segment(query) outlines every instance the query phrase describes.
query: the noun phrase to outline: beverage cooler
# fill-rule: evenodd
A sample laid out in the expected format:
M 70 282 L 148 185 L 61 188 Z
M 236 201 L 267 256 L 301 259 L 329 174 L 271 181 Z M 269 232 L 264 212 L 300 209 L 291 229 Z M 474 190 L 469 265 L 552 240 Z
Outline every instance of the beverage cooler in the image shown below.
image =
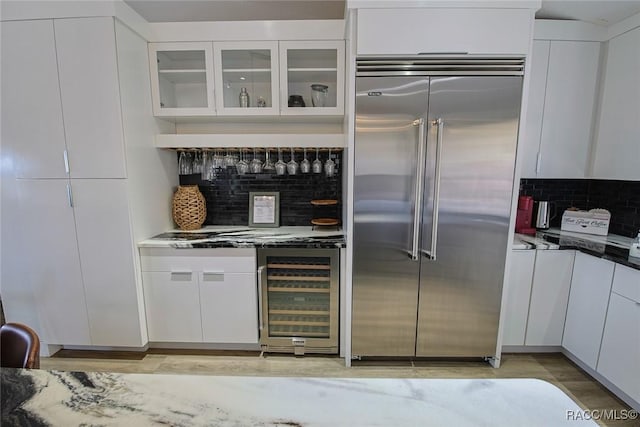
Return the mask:
M 258 249 L 258 275 L 260 343 L 263 351 L 293 353 L 297 355 L 308 353 L 336 354 L 338 350 L 338 295 L 339 273 L 339 249 L 308 249 L 285 248 L 281 249 Z

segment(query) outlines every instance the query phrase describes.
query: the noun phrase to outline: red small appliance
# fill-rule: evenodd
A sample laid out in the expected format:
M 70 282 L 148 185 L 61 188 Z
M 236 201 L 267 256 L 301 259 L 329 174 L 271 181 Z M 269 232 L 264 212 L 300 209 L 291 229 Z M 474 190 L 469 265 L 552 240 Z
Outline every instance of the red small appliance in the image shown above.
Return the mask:
M 532 221 L 534 202 L 533 198 L 530 196 L 519 196 L 518 203 L 515 231 L 522 234 L 535 235 L 536 229 L 532 227 Z

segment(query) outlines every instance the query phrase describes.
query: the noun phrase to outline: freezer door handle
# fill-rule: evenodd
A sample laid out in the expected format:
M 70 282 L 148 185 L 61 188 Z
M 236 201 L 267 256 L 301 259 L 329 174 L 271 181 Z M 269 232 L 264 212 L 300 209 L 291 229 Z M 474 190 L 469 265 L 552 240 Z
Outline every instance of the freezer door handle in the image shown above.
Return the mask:
M 437 126 L 436 150 L 435 157 L 434 183 L 433 204 L 432 227 L 430 250 L 423 250 L 422 252 L 429 260 L 436 260 L 437 238 L 440 191 L 441 162 L 444 126 L 444 121 L 441 117 L 431 122 L 432 126 Z
M 426 160 L 425 158 L 426 136 L 426 122 L 424 118 L 414 119 L 413 126 L 419 126 L 417 150 L 417 170 L 414 200 L 415 200 L 413 224 L 413 228 L 412 247 L 410 255 L 412 260 L 417 261 L 420 259 L 420 246 L 419 235 L 422 213 L 423 186 Z

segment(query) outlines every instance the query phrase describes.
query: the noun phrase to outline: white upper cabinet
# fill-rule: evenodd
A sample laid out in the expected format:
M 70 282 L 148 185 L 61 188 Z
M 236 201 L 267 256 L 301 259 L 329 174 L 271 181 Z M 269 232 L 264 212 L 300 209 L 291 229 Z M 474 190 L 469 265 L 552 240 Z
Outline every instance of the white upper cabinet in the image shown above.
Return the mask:
M 66 148 L 61 105 L 53 24 L 52 20 L 2 22 L 2 91 L 1 104 L 2 140 L 3 148 L 10 147 L 16 154 L 15 164 L 16 178 L 66 178 L 64 154 Z
M 113 18 L 109 17 L 65 19 L 54 20 L 55 38 L 57 51 L 60 86 L 70 173 L 70 178 L 126 178 L 126 172 L 122 120 Z
M 182 116 L 211 115 L 215 114 L 213 59 L 213 48 L 211 42 L 190 42 L 186 43 L 149 43 L 149 54 L 152 89 L 153 111 L 155 116 Z
M 114 18 L 93 18 L 6 22 L 2 24 L 2 140 L 16 151 L 16 178 L 125 178 L 126 173 L 113 19 Z
M 280 63 L 280 83 L 281 115 L 344 115 L 344 80 L 345 72 L 344 41 L 285 41 L 279 43 Z M 299 97 L 302 97 L 303 107 L 299 105 Z
M 216 106 L 218 115 L 246 116 L 251 115 L 277 115 L 279 111 L 278 58 L 278 43 L 273 41 L 259 41 L 255 42 L 214 42 L 214 60 L 216 96 Z M 240 99 L 241 92 L 246 92 L 246 97 L 244 101 Z
M 603 179 L 640 180 L 640 169 L 639 164 L 640 152 L 640 27 L 609 40 L 606 67 L 604 72 L 603 89 L 597 139 L 594 158 L 593 177 Z
M 343 40 L 313 40 L 309 41 L 248 41 L 149 43 L 149 52 L 154 116 L 162 117 L 199 116 L 229 116 L 249 118 L 259 116 L 344 116 L 345 60 L 345 46 Z
M 532 58 L 531 85 L 527 111 L 526 133 L 522 149 L 522 178 L 583 178 L 587 176 L 589 156 L 591 149 L 596 93 L 599 69 L 600 42 L 567 41 L 535 41 Z
M 547 77 L 547 73 L 549 62 L 550 41 L 546 40 L 535 40 L 533 43 L 532 52 L 529 59 L 531 63 L 529 82 L 529 90 L 525 121 L 525 131 L 522 139 L 519 143 L 518 154 L 520 158 L 521 170 L 521 176 L 525 178 L 533 178 L 537 176 L 540 163 L 538 159 L 540 148 L 540 139 L 542 131 L 543 115 Z
M 357 17 L 357 55 L 403 54 L 405 55 L 466 53 L 477 54 L 526 54 L 529 48 L 534 18 L 534 9 L 456 8 L 439 8 L 359 9 Z

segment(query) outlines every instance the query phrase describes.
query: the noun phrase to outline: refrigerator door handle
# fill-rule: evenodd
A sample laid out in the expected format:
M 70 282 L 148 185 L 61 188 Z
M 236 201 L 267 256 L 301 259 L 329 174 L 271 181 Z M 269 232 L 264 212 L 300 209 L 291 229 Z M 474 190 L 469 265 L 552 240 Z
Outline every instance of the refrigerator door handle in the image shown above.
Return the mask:
M 419 126 L 417 154 L 417 171 L 414 200 L 415 199 L 413 226 L 412 250 L 409 257 L 416 262 L 420 259 L 420 248 L 419 233 L 422 215 L 423 195 L 423 187 L 426 158 L 425 160 L 426 132 L 426 122 L 422 117 L 413 121 L 413 126 Z
M 423 254 L 430 260 L 436 260 L 437 238 L 440 191 L 441 159 L 444 128 L 444 122 L 442 118 L 439 118 L 431 122 L 432 126 L 437 126 L 436 153 L 434 176 L 433 214 L 430 250 L 422 250 Z

